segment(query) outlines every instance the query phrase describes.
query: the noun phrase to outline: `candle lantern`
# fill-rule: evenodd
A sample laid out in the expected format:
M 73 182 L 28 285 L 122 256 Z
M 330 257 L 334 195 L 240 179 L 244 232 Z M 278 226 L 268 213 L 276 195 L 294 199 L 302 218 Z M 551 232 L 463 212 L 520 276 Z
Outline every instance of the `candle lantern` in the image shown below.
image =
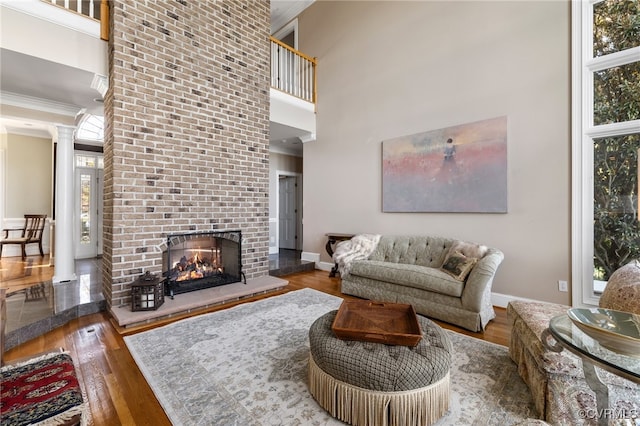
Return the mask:
M 131 300 L 132 302 L 132 311 L 145 311 L 158 309 L 164 302 L 164 281 L 147 271 L 142 275 L 132 284 Z

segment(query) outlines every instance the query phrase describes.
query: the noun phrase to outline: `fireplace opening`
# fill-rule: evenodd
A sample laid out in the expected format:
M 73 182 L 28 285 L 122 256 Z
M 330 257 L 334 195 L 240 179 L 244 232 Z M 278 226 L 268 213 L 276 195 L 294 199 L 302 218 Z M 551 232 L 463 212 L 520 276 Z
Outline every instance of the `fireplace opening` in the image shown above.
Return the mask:
M 243 279 L 241 259 L 241 231 L 216 231 L 195 233 L 171 234 L 167 236 L 167 248 L 163 255 L 163 274 L 165 278 L 165 294 L 172 297 L 177 294 L 239 282 Z

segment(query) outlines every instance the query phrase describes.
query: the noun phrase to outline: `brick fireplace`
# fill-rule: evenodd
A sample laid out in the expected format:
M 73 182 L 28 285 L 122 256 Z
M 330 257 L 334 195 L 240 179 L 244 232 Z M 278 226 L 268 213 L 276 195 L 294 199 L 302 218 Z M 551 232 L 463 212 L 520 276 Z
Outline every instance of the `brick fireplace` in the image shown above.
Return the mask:
M 180 0 L 128 1 L 110 1 L 109 88 L 105 100 L 104 262 L 103 291 L 109 308 L 130 305 L 130 284 L 146 271 L 159 275 L 163 273 L 163 250 L 168 235 L 234 229 L 242 231 L 242 271 L 248 279 L 268 275 L 269 77 L 269 2 L 225 0 L 207 1 Z

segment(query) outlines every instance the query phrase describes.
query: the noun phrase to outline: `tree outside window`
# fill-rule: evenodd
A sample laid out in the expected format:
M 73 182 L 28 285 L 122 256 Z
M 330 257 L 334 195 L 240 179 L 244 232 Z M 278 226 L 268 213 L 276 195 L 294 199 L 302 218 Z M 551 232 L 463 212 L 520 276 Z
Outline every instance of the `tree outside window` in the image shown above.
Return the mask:
M 604 281 L 617 269 L 635 258 L 640 258 L 640 232 L 638 212 L 638 153 L 640 149 L 640 129 L 636 133 L 593 139 L 593 173 L 594 279 Z M 640 54 L 637 59 L 628 63 L 593 72 L 593 126 L 633 121 L 640 119 Z M 637 47 L 640 43 L 640 2 L 636 0 L 609 0 L 593 4 L 593 58 L 600 58 Z

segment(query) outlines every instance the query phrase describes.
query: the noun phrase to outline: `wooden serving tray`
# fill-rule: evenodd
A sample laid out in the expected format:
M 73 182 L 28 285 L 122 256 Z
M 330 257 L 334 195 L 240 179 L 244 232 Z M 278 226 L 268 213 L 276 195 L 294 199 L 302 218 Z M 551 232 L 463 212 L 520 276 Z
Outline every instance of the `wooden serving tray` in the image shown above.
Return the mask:
M 412 305 L 362 300 L 344 300 L 340 307 L 332 325 L 332 329 L 336 337 L 345 340 L 352 340 L 365 341 L 393 345 L 416 346 L 422 337 L 421 329 L 414 309 Z

